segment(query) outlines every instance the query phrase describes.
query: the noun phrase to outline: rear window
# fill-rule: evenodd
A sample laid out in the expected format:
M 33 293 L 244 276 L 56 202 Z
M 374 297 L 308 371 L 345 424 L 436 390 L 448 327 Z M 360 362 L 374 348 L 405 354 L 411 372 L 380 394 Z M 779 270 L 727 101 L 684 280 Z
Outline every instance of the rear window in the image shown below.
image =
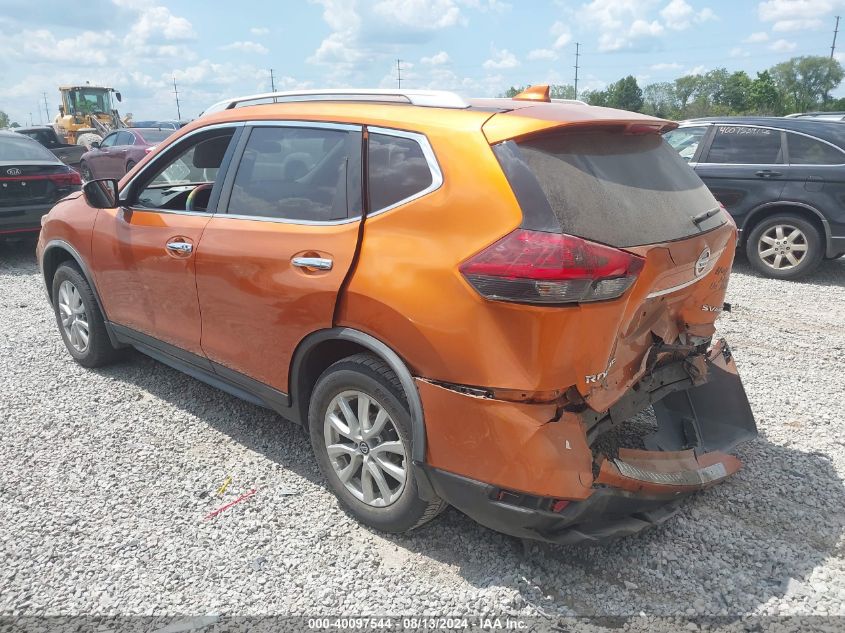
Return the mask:
M 626 247 L 677 240 L 715 228 L 725 221 L 720 213 L 696 225 L 691 219 L 719 206 L 703 183 L 672 147 L 656 134 L 628 135 L 617 132 L 594 131 L 554 135 L 519 142 L 507 141 L 494 146 L 494 150 L 511 184 L 524 214 L 523 229 L 562 232 L 618 247 Z
M 170 129 L 161 130 L 155 129 L 139 129 L 138 132 L 147 143 L 154 144 L 163 141 L 173 134 L 174 130 Z
M 22 135 L 0 135 L 0 161 L 42 161 L 57 162 L 56 156 L 49 151 L 37 142 Z

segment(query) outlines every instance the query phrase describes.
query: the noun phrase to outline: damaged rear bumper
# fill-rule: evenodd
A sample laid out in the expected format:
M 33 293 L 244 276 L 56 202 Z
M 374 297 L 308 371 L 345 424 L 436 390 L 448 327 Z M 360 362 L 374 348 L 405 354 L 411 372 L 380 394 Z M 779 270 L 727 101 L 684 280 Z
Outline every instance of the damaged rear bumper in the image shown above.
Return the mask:
M 653 369 L 607 411 L 599 413 L 589 409 L 544 418 L 550 412 L 541 405 L 505 403 L 475 398 L 475 406 L 484 408 L 493 422 L 479 422 L 475 439 L 457 429 L 452 432 L 454 454 L 462 458 L 449 460 L 449 453 L 432 445 L 427 464 L 417 464 L 419 474 L 436 494 L 486 527 L 514 536 L 565 544 L 586 541 L 599 541 L 631 534 L 668 519 L 677 511 L 680 499 L 724 480 L 742 467 L 740 461 L 725 452 L 756 435 L 756 424 L 728 346 L 721 340 L 707 353 L 665 362 Z M 649 406 L 654 406 L 656 425 L 638 447 L 596 448 L 597 440 Z M 430 411 L 438 417 L 431 386 L 421 387 L 428 424 Z M 474 465 L 472 451 L 498 462 Z M 455 403 L 468 395 L 438 395 Z M 466 424 L 469 420 L 452 419 L 452 424 Z

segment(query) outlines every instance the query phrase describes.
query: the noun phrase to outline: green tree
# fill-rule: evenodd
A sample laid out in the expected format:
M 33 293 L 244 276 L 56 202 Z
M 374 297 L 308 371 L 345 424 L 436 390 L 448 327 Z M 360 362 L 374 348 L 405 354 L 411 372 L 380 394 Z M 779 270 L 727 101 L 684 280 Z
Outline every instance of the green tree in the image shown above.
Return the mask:
M 801 112 L 811 110 L 823 103 L 829 92 L 840 84 L 845 74 L 841 65 L 838 61 L 822 56 L 803 56 L 794 58 L 776 65 L 770 69 L 773 80 L 784 99 L 784 103 L 787 109 L 797 112 Z
M 751 106 L 751 92 L 752 80 L 745 71 L 737 71 L 728 76 L 724 83 L 721 95 L 722 104 L 729 108 L 733 113 L 740 113 L 748 111 Z
M 678 107 L 674 82 L 661 82 L 647 85 L 643 89 L 643 112 L 655 116 L 663 118 L 673 118 L 676 114 Z
M 682 112 L 686 109 L 691 99 L 699 90 L 701 79 L 701 75 L 688 75 L 675 79 L 674 84 L 676 98 L 678 102 L 679 108 Z
M 512 86 L 506 90 L 502 97 L 507 98 L 512 98 L 524 90 L 526 88 L 522 86 L 516 87 Z
M 13 122 L 10 124 L 10 128 L 19 128 L 21 127 L 19 123 L 15 122 Z
M 581 94 L 581 99 L 585 101 L 590 105 L 599 106 L 609 106 L 609 94 L 607 90 L 588 90 Z
M 550 85 L 550 97 L 553 99 L 575 99 L 575 90 L 573 85 L 565 84 L 567 85 Z
M 642 110 L 643 106 L 643 93 L 638 85 L 634 76 L 628 75 L 608 87 L 608 104 L 609 106 L 625 110 L 638 112 Z
M 761 114 L 778 114 L 782 113 L 781 106 L 781 96 L 770 72 L 768 70 L 757 73 L 756 79 L 752 80 L 749 89 L 749 103 L 752 109 Z
M 8 116 L 5 112 L 1 111 L 0 112 L 0 128 L 5 128 L 9 126 L 10 120 Z

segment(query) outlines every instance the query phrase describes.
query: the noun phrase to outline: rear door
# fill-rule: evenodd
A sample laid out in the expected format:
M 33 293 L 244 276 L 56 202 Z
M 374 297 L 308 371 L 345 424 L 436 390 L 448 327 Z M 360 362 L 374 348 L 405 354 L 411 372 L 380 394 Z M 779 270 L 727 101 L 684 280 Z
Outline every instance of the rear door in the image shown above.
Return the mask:
M 824 215 L 830 226 L 831 234 L 836 236 L 845 234 L 845 155 L 840 148 L 820 139 L 796 132 L 787 132 L 787 153 L 789 164 L 786 182 L 782 195 L 783 199 L 810 205 Z
M 779 200 L 785 184 L 787 168 L 784 158 L 783 139 L 784 133 L 777 129 L 748 125 L 717 124 L 708 148 L 704 148 L 694 170 L 708 187 L 716 199 L 723 204 L 735 219 L 738 226 L 742 228 L 749 212 L 761 204 Z
M 310 332 L 332 326 L 337 297 L 357 250 L 362 212 L 361 126 L 335 124 L 284 122 L 266 122 L 249 127 L 241 141 L 236 160 L 226 179 L 225 212 L 215 215 L 208 224 L 197 252 L 197 286 L 202 317 L 202 349 L 220 374 L 252 390 L 268 384 L 276 392 L 289 393 L 288 368 L 296 345 Z

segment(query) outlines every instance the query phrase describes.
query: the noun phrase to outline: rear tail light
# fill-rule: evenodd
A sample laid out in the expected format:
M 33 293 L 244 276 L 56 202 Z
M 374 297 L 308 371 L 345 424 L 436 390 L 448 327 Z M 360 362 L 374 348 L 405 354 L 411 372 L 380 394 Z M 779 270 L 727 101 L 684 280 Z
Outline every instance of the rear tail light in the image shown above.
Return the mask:
M 76 185 L 81 185 L 82 183 L 81 178 L 79 173 L 70 169 L 69 171 L 57 174 L 51 174 L 49 178 L 57 187 L 61 188 Z
M 606 300 L 619 297 L 632 286 L 644 264 L 644 259 L 627 252 L 569 235 L 517 229 L 460 265 L 459 269 L 470 284 L 484 297 L 491 300 L 539 304 L 563 304 Z

